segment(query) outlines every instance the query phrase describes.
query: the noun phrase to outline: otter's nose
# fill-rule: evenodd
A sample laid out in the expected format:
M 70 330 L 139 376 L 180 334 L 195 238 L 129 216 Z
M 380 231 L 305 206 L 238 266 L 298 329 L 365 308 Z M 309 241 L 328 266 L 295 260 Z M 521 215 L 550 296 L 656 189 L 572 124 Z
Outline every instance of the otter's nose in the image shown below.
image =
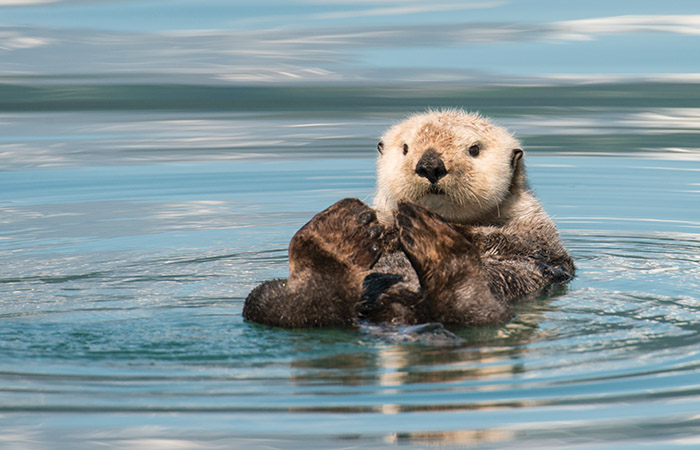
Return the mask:
M 428 149 L 422 156 L 418 162 L 415 169 L 415 173 L 422 177 L 426 178 L 433 184 L 446 175 L 447 171 L 443 162 L 439 154 L 432 149 Z

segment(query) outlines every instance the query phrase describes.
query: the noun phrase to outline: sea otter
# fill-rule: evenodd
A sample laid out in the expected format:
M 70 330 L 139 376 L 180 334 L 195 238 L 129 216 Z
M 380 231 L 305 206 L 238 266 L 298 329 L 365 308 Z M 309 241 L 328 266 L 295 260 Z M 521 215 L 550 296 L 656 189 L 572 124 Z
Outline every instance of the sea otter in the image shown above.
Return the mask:
M 574 265 L 553 223 L 527 185 L 521 145 L 509 132 L 478 115 L 458 110 L 443 110 L 414 115 L 390 128 L 378 143 L 377 193 L 372 208 L 356 199 L 343 199 L 317 215 L 294 235 L 289 246 L 289 279 L 267 281 L 249 293 L 242 312 L 245 319 L 264 324 L 291 328 L 353 326 L 363 321 L 413 324 L 431 322 L 457 326 L 476 326 L 500 323 L 513 317 L 513 303 L 533 296 L 549 285 L 568 280 L 574 276 Z

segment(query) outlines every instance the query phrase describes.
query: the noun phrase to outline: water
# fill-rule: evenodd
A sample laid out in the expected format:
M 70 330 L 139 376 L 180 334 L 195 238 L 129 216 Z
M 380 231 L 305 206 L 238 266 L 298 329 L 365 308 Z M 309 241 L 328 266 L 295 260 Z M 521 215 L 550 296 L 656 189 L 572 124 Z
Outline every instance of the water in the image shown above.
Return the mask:
M 374 448 L 397 445 L 415 448 L 453 445 L 501 448 L 687 446 L 700 445 L 700 148 L 700 107 L 694 87 L 683 85 L 613 85 L 609 86 L 417 90 L 279 88 L 256 91 L 243 100 L 240 88 L 209 96 L 192 87 L 41 87 L 33 94 L 5 85 L 0 128 L 0 448 L 171 448 L 175 446 L 218 448 Z M 374 186 L 374 149 L 380 132 L 409 112 L 431 106 L 460 104 L 480 111 L 515 131 L 524 142 L 531 185 L 557 223 L 577 265 L 577 279 L 545 298 L 522 305 L 514 321 L 495 327 L 450 331 L 434 326 L 388 328 L 369 326 L 354 330 L 279 330 L 243 322 L 240 314 L 245 296 L 259 281 L 287 275 L 286 245 L 295 231 L 317 212 L 346 195 L 370 201 Z M 169 95 L 120 95 L 161 90 Z M 286 101 L 270 102 L 282 93 Z

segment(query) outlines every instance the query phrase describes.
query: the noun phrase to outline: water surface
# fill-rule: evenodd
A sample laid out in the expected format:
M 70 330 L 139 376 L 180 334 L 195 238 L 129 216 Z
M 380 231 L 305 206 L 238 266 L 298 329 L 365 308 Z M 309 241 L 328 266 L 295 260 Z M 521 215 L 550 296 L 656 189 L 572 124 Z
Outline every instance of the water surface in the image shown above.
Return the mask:
M 232 89 L 230 103 L 202 100 L 201 92 L 180 85 L 174 97 L 138 97 L 113 106 L 111 94 L 133 88 L 113 87 L 85 96 L 59 95 L 67 87 L 40 88 L 35 97 L 21 95 L 23 87 L 8 86 L 0 121 L 0 447 L 25 448 L 166 447 L 317 448 L 452 445 L 504 448 L 582 446 L 586 447 L 691 446 L 700 444 L 700 187 L 700 105 L 686 85 L 651 85 L 553 88 L 507 88 L 453 92 L 416 90 L 386 97 L 373 90 L 318 89 L 307 103 L 298 103 L 299 88 L 291 89 L 279 108 L 268 100 L 279 92 L 264 91 L 243 101 Z M 294 232 L 317 212 L 347 195 L 370 201 L 373 195 L 375 144 L 382 131 L 409 111 L 457 104 L 480 111 L 516 132 L 523 142 L 531 185 L 555 220 L 577 264 L 577 277 L 569 284 L 519 308 L 515 320 L 499 326 L 449 331 L 437 326 L 394 328 L 368 326 L 353 330 L 279 330 L 246 323 L 240 316 L 245 295 L 262 280 L 287 276 L 287 245 Z

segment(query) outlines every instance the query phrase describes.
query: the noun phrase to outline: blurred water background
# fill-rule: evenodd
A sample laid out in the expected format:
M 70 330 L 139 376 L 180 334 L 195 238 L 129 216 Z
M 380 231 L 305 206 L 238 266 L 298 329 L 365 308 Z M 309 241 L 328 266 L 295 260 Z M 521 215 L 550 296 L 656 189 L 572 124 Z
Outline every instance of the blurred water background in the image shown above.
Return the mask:
M 456 446 L 488 448 L 585 448 L 692 447 L 700 445 L 700 95 L 697 57 L 700 23 L 692 2 L 665 2 L 657 7 L 624 1 L 563 5 L 559 2 L 374 2 L 355 0 L 236 3 L 179 1 L 159 2 L 0 0 L 0 448 L 358 448 Z M 516 319 L 500 326 L 449 331 L 436 326 L 394 328 L 366 326 L 353 330 L 278 330 L 245 323 L 240 315 L 244 298 L 261 280 L 287 276 L 287 245 L 293 233 L 316 213 L 343 197 L 373 198 L 375 145 L 385 127 L 427 107 L 462 107 L 485 114 L 515 132 L 524 145 L 531 184 L 558 226 L 577 263 L 577 277 L 568 286 L 520 307 Z

